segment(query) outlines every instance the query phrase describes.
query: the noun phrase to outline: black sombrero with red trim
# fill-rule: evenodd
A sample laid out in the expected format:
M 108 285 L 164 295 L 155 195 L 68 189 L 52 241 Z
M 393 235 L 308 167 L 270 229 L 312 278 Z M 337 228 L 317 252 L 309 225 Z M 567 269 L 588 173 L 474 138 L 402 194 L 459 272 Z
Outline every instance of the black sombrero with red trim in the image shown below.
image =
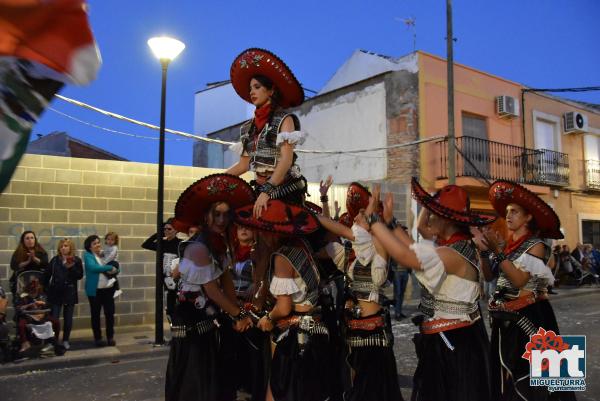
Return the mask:
M 254 205 L 249 205 L 236 209 L 234 213 L 235 222 L 240 225 L 263 231 L 286 235 L 308 235 L 318 230 L 321 226 L 316 216 L 307 208 L 300 206 L 286 203 L 279 200 L 269 200 L 267 209 L 263 211 L 261 217 L 257 219 L 253 217 L 253 209 Z
M 537 195 L 521 185 L 510 181 L 502 180 L 498 180 L 491 184 L 488 194 L 489 201 L 500 216 L 506 216 L 506 207 L 511 203 L 519 205 L 532 215 L 540 231 L 539 234 L 541 238 L 562 239 L 565 237 L 560 230 L 560 219 L 554 210 L 543 200 Z
M 280 95 L 279 105 L 284 108 L 299 106 L 304 100 L 304 91 L 301 85 L 294 75 L 291 70 L 281 59 L 271 52 L 267 50 L 258 48 L 250 48 L 245 50 L 236 57 L 231 66 L 230 72 L 231 82 L 233 87 L 239 96 L 247 102 L 252 103 L 250 97 L 250 82 L 252 78 L 258 75 L 262 75 L 268 77 L 274 84 Z
M 444 218 L 460 224 L 472 226 L 482 226 L 492 223 L 496 217 L 481 215 L 471 211 L 470 206 L 470 199 L 468 194 L 462 187 L 455 185 L 447 185 L 437 191 L 434 195 L 430 195 L 418 182 L 413 176 L 411 183 L 413 196 L 417 202 L 435 214 Z
M 252 205 L 255 200 L 255 195 L 251 186 L 244 180 L 236 176 L 228 174 L 222 173 L 207 176 L 195 182 L 182 192 L 177 201 L 175 207 L 175 217 L 172 224 L 178 231 L 186 231 L 191 226 L 202 224 L 206 213 L 212 204 L 216 202 L 226 202 L 232 210 L 249 204 Z

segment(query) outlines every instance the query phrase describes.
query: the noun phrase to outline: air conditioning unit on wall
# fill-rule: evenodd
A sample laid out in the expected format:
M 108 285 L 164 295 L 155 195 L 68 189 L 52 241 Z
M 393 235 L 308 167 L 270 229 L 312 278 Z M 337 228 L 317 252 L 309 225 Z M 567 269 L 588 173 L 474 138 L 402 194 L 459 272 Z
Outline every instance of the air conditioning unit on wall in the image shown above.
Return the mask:
M 584 133 L 589 132 L 588 119 L 587 115 L 577 112 L 568 112 L 563 115 L 563 120 L 564 124 L 563 126 L 565 134 L 578 133 Z
M 503 95 L 496 97 L 496 111 L 499 117 L 504 118 L 514 118 L 519 116 L 519 104 L 516 98 L 509 96 Z

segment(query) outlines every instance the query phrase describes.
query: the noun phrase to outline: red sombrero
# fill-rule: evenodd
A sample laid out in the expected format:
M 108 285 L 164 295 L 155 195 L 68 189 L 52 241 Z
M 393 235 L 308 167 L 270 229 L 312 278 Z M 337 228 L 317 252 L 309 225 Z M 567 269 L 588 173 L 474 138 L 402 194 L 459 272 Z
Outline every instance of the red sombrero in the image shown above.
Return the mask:
M 488 194 L 490 202 L 500 216 L 506 216 L 506 208 L 508 204 L 513 203 L 518 204 L 529 212 L 533 217 L 540 231 L 539 235 L 543 238 L 562 239 L 565 237 L 560 230 L 560 219 L 552 208 L 538 196 L 524 187 L 516 183 L 503 180 L 496 180 L 490 187 Z
M 253 216 L 253 209 L 254 205 L 248 205 L 235 210 L 234 217 L 236 223 L 245 226 L 264 231 L 287 235 L 305 235 L 313 233 L 320 228 L 320 224 L 317 218 L 309 209 L 299 206 L 285 203 L 279 200 L 269 200 L 267 209 L 262 214 L 260 218 L 256 219 Z
M 279 103 L 283 108 L 298 106 L 304 101 L 304 92 L 300 84 L 288 66 L 278 57 L 274 54 L 266 50 L 258 48 L 251 48 L 244 51 L 236 57 L 231 66 L 230 73 L 231 81 L 235 90 L 240 97 L 250 103 L 250 82 L 253 77 L 257 75 L 262 75 L 267 77 L 273 81 L 281 96 Z
M 482 226 L 492 223 L 495 219 L 495 217 L 480 215 L 471 211 L 469 195 L 464 189 L 459 186 L 453 185 L 446 185 L 432 196 L 420 186 L 417 180 L 413 177 L 411 182 L 412 186 L 412 194 L 417 202 L 435 214 L 460 224 L 472 226 Z
M 344 225 L 348 227 L 352 227 L 353 223 L 352 219 L 351 219 L 349 214 L 346 212 L 344 212 L 339 218 L 339 222 Z
M 304 201 L 304 204 L 306 208 L 307 208 L 315 214 L 320 215 L 323 213 L 323 208 L 314 203 L 309 201 Z
M 178 231 L 186 231 L 191 226 L 201 224 L 211 204 L 218 202 L 227 202 L 232 210 L 249 204 L 253 204 L 255 197 L 252 187 L 244 180 L 236 176 L 228 174 L 215 174 L 204 177 L 191 185 L 180 195 L 175 207 L 175 217 L 172 224 Z
M 359 183 L 353 181 L 349 186 L 347 191 L 346 206 L 347 212 L 351 221 L 356 217 L 361 209 L 366 209 L 369 203 L 369 199 L 371 195 L 370 191 L 365 187 Z

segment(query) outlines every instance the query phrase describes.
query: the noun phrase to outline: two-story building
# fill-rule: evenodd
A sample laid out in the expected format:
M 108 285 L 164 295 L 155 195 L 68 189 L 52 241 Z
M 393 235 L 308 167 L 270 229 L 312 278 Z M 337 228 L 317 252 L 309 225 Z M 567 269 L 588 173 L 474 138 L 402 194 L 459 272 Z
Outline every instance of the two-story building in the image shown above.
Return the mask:
M 299 164 L 309 181 L 317 182 L 330 173 L 339 184 L 355 181 L 384 183 L 384 190 L 395 193 L 397 217 L 409 223 L 415 218 L 417 207 L 410 197 L 409 178 L 416 175 L 427 189 L 434 190 L 447 183 L 447 140 L 439 140 L 408 146 L 398 145 L 447 135 L 446 59 L 419 51 L 400 58 L 393 58 L 357 50 L 338 70 L 320 92 L 293 110 L 310 136 L 301 149 L 308 153 L 300 153 Z M 455 126 L 457 148 L 456 167 L 457 183 L 470 191 L 473 209 L 491 212 L 491 206 L 487 200 L 487 184 L 496 179 L 510 179 L 524 184 L 552 205 L 560 217 L 567 242 L 572 246 L 577 242 L 600 244 L 600 168 L 600 106 L 567 100 L 542 92 L 535 92 L 523 85 L 459 64 L 455 64 Z M 209 137 L 235 141 L 239 136 L 239 126 L 244 116 L 239 122 L 208 134 Z M 225 147 L 211 144 L 211 151 L 224 155 L 210 159 L 231 162 L 234 158 Z M 197 143 L 193 160 L 208 159 L 201 156 L 208 148 Z M 311 150 L 338 150 L 341 154 L 311 154 Z M 210 167 L 227 167 L 230 163 Z

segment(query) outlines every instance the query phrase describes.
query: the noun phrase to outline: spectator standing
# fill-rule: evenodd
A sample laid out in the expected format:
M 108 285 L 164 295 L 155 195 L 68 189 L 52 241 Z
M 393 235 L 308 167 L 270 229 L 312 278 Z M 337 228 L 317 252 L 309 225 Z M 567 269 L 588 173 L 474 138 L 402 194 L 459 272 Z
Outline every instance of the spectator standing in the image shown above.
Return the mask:
M 0 364 L 8 361 L 10 356 L 9 339 L 9 332 L 8 325 L 6 322 L 6 314 L 7 310 L 8 302 L 4 289 L 0 285 Z
M 61 309 L 63 314 L 63 345 L 66 350 L 70 349 L 69 339 L 72 328 L 74 308 L 78 301 L 78 296 L 77 291 L 78 281 L 83 278 L 83 267 L 82 260 L 75 255 L 76 249 L 72 240 L 66 238 L 59 241 L 56 255 L 50 261 L 49 266 L 44 272 L 43 280 L 46 290 L 48 303 L 50 304 L 52 315 L 56 320 L 60 319 Z
M 573 256 L 577 261 L 581 263 L 583 259 L 584 255 L 584 248 L 583 244 L 579 243 L 577 243 L 576 248 L 571 252 L 571 256 Z
M 400 265 L 394 260 L 391 257 L 389 260 L 389 268 L 393 273 L 394 304 L 394 316 L 395 320 L 401 320 L 407 317 L 402 311 L 403 302 L 405 294 L 406 287 L 409 279 L 410 274 L 409 269 L 405 268 Z
M 114 294 L 114 289 L 109 283 L 107 277 L 100 273 L 111 271 L 115 273 L 119 270 L 111 265 L 102 265 L 100 257 L 102 246 L 100 239 L 97 235 L 88 236 L 83 244 L 86 251 L 84 254 L 85 276 L 86 276 L 85 289 L 89 301 L 91 314 L 91 322 L 96 346 L 103 346 L 102 336 L 100 324 L 100 312 L 103 308 L 105 317 L 107 344 L 110 346 L 115 346 L 114 333 L 114 321 L 115 305 L 113 296 Z
M 104 236 L 104 241 L 105 241 L 102 253 L 103 258 L 102 263 L 105 265 L 110 265 L 114 267 L 120 271 L 120 265 L 118 261 L 118 253 L 119 237 L 117 233 L 113 232 L 109 232 Z M 113 287 L 115 291 L 113 297 L 116 298 L 121 295 L 123 291 L 120 289 L 120 285 L 117 277 L 118 273 L 114 275 L 106 272 L 101 274 L 106 275 L 109 281 L 114 280 L 111 282 L 115 285 Z
M 173 220 L 171 217 L 163 224 L 163 235 L 162 252 L 164 283 L 164 288 L 167 293 L 166 314 L 172 322 L 172 315 L 174 310 L 177 297 L 177 293 L 175 283 L 171 275 L 171 267 L 173 260 L 178 257 L 179 247 L 181 240 L 177 236 L 177 232 L 172 224 Z M 142 248 L 156 252 L 157 246 L 158 233 L 155 233 L 143 242 L 141 246 Z
M 9 280 L 11 291 L 13 295 L 13 305 L 16 301 L 16 283 L 17 275 L 22 272 L 28 270 L 34 270 L 43 271 L 48 265 L 48 257 L 47 253 L 44 249 L 38 242 L 36 235 L 33 231 L 26 231 L 21 235 L 19 243 L 11 258 L 10 265 L 12 272 L 12 274 Z

